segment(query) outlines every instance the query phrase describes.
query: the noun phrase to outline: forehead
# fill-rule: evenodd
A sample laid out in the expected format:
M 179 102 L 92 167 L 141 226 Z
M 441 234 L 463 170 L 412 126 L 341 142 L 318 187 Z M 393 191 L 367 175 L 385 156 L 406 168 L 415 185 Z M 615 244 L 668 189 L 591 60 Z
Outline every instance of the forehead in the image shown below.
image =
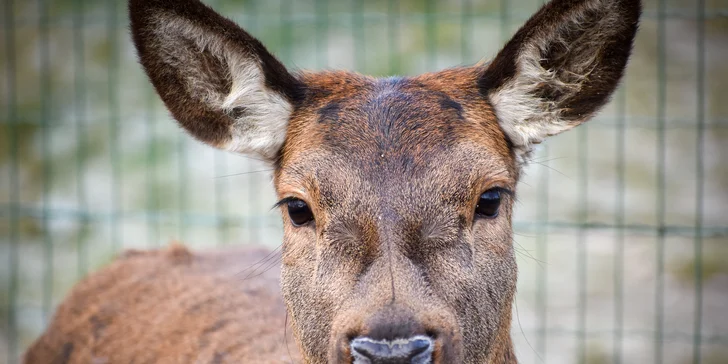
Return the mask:
M 422 189 L 443 189 L 432 180 L 436 176 L 438 181 L 453 179 L 492 178 L 515 182 L 517 171 L 507 142 L 487 101 L 476 91 L 477 70 L 464 68 L 409 78 L 394 78 L 376 79 L 350 73 L 338 72 L 303 75 L 312 93 L 308 103 L 294 112 L 276 176 L 282 182 L 301 183 L 295 179 L 328 180 L 333 184 L 361 184 L 378 185 L 391 183 L 417 185 L 428 179 Z

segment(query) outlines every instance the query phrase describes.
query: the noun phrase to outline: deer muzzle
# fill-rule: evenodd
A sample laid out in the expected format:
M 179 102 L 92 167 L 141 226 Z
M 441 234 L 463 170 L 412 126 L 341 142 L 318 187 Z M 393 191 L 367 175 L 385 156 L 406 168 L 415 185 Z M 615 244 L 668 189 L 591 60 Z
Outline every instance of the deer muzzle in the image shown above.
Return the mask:
M 384 340 L 376 340 L 366 337 L 360 337 L 351 341 L 350 348 L 355 364 L 428 364 L 432 362 L 432 357 L 434 344 L 432 339 L 426 336 L 418 335 L 406 339 Z

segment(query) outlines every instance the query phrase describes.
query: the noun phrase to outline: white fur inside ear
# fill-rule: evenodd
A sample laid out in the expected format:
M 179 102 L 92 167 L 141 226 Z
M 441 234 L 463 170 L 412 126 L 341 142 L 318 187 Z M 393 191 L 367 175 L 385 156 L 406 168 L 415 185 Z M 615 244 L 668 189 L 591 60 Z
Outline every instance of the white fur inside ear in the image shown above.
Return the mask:
M 183 63 L 188 60 L 178 57 L 179 51 L 172 49 L 166 50 L 166 54 L 175 55 L 169 57 L 168 62 L 176 67 L 189 68 L 187 81 L 188 91 L 193 97 L 198 97 L 212 108 L 231 116 L 235 120 L 230 129 L 230 142 L 216 147 L 238 153 L 256 154 L 269 161 L 274 160 L 285 139 L 288 122 L 293 108 L 290 102 L 282 95 L 265 86 L 265 78 L 260 65 L 260 60 L 253 55 L 245 53 L 233 45 L 227 44 L 225 40 L 215 34 L 196 26 L 185 19 L 160 14 L 157 20 L 159 25 L 155 30 L 160 38 L 165 36 L 169 39 L 183 39 L 194 44 L 198 49 L 188 49 L 187 52 L 210 52 L 227 71 L 224 75 L 204 75 L 204 69 L 195 68 Z M 232 83 L 228 93 L 219 92 L 220 86 L 212 83 L 219 82 L 220 77 Z M 159 42 L 165 44 L 185 46 L 179 42 Z
M 545 82 L 558 82 L 553 76 L 553 72 L 543 69 L 538 62 L 532 62 L 526 57 L 521 56 L 518 76 L 490 95 L 490 100 L 493 105 L 501 127 L 512 143 L 519 163 L 523 164 L 527 161 L 535 145 L 541 143 L 546 137 L 560 133 L 575 126 L 561 119 L 559 115 L 561 111 L 549 100 L 537 97 L 535 93 L 537 86 Z M 576 90 L 580 85 L 568 85 Z
M 620 27 L 611 26 L 620 21 L 618 12 L 612 10 L 615 5 L 612 0 L 593 0 L 577 6 L 564 16 L 564 20 L 552 27 L 543 29 L 522 46 L 516 60 L 517 74 L 497 89 L 490 92 L 489 97 L 502 128 L 513 144 L 519 163 L 526 163 L 535 145 L 541 143 L 545 138 L 573 128 L 592 116 L 586 114 L 582 120 L 573 121 L 565 120 L 561 115 L 564 110 L 562 103 L 581 91 L 597 64 L 597 55 L 601 47 Z M 564 48 L 568 58 L 566 69 L 545 69 L 541 63 L 543 54 L 547 54 L 547 50 L 556 45 Z M 596 10 L 603 15 L 595 22 L 587 20 L 587 12 Z M 583 33 L 574 43 L 565 39 L 565 35 L 574 32 Z M 541 91 L 546 87 L 555 91 L 556 97 L 545 97 Z
M 243 108 L 242 114 L 231 127 L 232 141 L 224 148 L 233 152 L 244 153 L 256 152 L 269 160 L 274 160 L 285 140 L 288 122 L 292 112 L 292 104 L 281 95 L 271 90 L 266 87 L 262 71 L 257 63 L 233 54 L 226 54 L 227 60 L 233 76 L 231 91 L 224 99 L 221 106 L 224 111 L 228 113 L 238 108 Z

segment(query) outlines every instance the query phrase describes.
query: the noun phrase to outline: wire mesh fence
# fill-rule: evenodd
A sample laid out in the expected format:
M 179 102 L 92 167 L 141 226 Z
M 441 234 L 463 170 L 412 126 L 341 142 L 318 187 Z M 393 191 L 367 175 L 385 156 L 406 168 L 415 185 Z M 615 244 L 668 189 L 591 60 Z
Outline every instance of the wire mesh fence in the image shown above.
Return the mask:
M 728 95 L 728 4 L 719 0 L 648 0 L 631 64 L 621 89 L 598 118 L 572 132 L 551 139 L 538 152 L 521 183 L 514 227 L 520 274 L 513 326 L 517 354 L 522 363 L 725 363 L 728 356 L 728 191 L 728 105 L 723 101 Z M 49 321 L 54 308 L 78 279 L 109 262 L 122 248 L 162 246 L 175 239 L 197 248 L 228 244 L 260 244 L 276 247 L 283 237 L 278 214 L 270 209 L 274 199 L 268 167 L 260 161 L 216 151 L 196 143 L 176 127 L 137 64 L 128 34 L 125 2 L 113 0 L 5 0 L 2 4 L 0 162 L 0 352 L 12 364 Z M 539 0 L 498 1 L 292 0 L 252 1 L 212 0 L 208 3 L 259 37 L 288 67 L 309 69 L 346 68 L 373 75 L 414 74 L 480 61 L 491 56 L 543 2 Z

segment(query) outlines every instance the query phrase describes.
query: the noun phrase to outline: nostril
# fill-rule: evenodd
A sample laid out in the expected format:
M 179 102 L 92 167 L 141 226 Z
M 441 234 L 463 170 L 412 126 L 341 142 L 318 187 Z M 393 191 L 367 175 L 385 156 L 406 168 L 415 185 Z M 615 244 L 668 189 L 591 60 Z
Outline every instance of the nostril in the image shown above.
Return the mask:
M 430 349 L 432 344 L 430 339 L 416 339 L 410 342 L 410 353 L 409 360 L 416 356 Z
M 350 345 L 355 364 L 423 364 L 430 363 L 433 347 L 432 339 L 424 336 L 415 336 L 407 339 L 383 340 L 375 340 L 365 337 L 360 337 L 352 340 Z

